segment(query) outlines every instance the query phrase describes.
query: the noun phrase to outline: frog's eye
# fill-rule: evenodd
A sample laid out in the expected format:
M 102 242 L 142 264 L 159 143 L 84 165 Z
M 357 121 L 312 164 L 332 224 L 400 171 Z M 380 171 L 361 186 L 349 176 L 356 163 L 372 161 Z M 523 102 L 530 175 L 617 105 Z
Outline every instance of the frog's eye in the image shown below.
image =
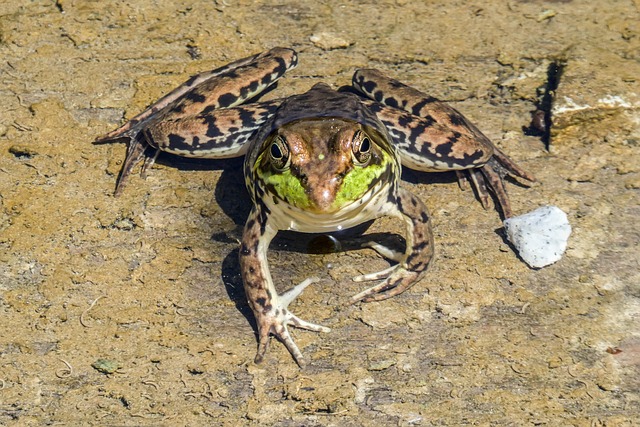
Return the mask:
M 358 131 L 355 135 L 353 141 L 353 156 L 355 161 L 357 165 L 363 166 L 367 164 L 371 158 L 371 142 L 369 137 L 365 133 Z
M 276 169 L 281 170 L 285 169 L 289 164 L 290 155 L 288 147 L 284 139 L 280 136 L 276 136 L 273 140 L 270 147 L 269 152 L 270 159 L 272 164 Z

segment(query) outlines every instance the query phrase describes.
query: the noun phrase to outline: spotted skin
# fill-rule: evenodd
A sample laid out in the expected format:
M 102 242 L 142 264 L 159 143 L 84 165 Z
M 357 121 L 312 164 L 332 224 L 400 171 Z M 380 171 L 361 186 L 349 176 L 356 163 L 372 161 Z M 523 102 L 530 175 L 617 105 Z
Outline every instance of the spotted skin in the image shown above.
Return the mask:
M 144 159 L 143 172 L 152 164 L 158 152 L 162 151 L 188 157 L 227 158 L 245 155 L 244 172 L 253 207 L 245 225 L 239 252 L 240 267 L 246 295 L 258 325 L 258 349 L 255 362 L 263 361 L 272 335 L 278 337 L 301 367 L 307 362 L 289 333 L 288 326 L 328 333 L 329 328 L 302 320 L 288 309 L 289 304 L 315 279 L 308 279 L 279 295 L 270 272 L 267 257 L 269 244 L 279 230 L 321 233 L 349 228 L 383 216 L 399 217 L 405 225 L 405 252 L 396 252 L 378 244 L 370 246 L 397 263 L 385 270 L 356 277 L 356 281 L 378 280 L 377 284 L 353 296 L 351 302 L 379 301 L 402 293 L 421 279 L 433 259 L 434 245 L 429 215 L 423 202 L 399 184 L 402 165 L 425 172 L 456 170 L 461 183 L 472 182 L 484 207 L 489 205 L 489 190 L 494 194 L 505 218 L 512 214 L 503 181 L 503 176 L 510 175 L 532 181 L 533 177 L 524 171 L 499 150 L 470 122 L 450 106 L 373 70 L 358 70 L 353 77 L 354 93 L 335 91 L 321 82 L 305 93 L 284 99 L 246 104 L 247 100 L 264 90 L 297 64 L 297 54 L 291 49 L 275 48 L 192 78 L 119 128 L 97 140 L 103 142 L 121 139 L 129 139 L 128 151 L 116 188 L 116 195 L 120 194 L 134 166 Z
M 123 139 L 129 139 L 127 155 L 119 176 L 115 192 L 116 197 L 121 193 L 133 169 L 150 151 L 155 151 L 143 168 L 143 172 L 153 164 L 159 150 L 187 157 L 206 158 L 228 158 L 242 156 L 246 151 L 245 143 L 255 130 L 274 113 L 279 102 L 275 101 L 232 108 L 257 95 L 273 84 L 289 70 L 297 66 L 297 52 L 287 48 L 275 48 L 266 52 L 245 58 L 211 71 L 194 76 L 117 129 L 96 140 L 100 143 Z
M 535 178 L 516 164 L 497 148 L 478 128 L 452 107 L 436 99 L 398 81 L 387 77 L 376 69 L 361 69 L 356 71 L 352 79 L 352 85 L 371 101 L 365 103 L 376 114 L 389 130 L 397 147 L 403 165 L 412 169 L 427 172 L 434 172 L 456 170 L 461 182 L 466 182 L 466 177 L 458 172 L 464 170 L 468 173 L 484 208 L 489 206 L 489 187 L 494 194 L 505 218 L 511 217 L 513 214 L 503 180 L 504 176 L 518 177 L 534 183 Z

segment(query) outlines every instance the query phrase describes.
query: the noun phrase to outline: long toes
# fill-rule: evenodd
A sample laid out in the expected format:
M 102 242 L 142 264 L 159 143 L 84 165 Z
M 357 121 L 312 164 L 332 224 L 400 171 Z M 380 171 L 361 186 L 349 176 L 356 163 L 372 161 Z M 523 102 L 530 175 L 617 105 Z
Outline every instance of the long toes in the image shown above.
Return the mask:
M 290 303 L 302 293 L 306 287 L 315 282 L 318 282 L 320 279 L 316 277 L 312 277 L 305 280 L 299 284 L 290 289 L 283 294 L 279 296 L 279 301 L 282 307 L 286 309 Z
M 330 332 L 331 330 L 330 328 L 320 325 L 308 322 L 301 319 L 293 314 L 289 313 L 289 319 L 288 323 L 298 328 L 309 330 L 317 332 Z
M 508 218 L 512 216 L 512 212 L 508 195 L 502 178 L 499 173 L 488 165 L 485 165 L 481 170 L 483 175 L 485 176 L 490 186 L 494 193 L 503 213 L 504 217 Z
M 129 143 L 126 157 L 117 180 L 116 188 L 114 194 L 115 196 L 119 196 L 127 182 L 129 176 L 132 172 L 133 168 L 143 159 L 147 147 L 139 142 L 134 138 L 132 138 Z
M 355 295 L 350 299 L 350 303 L 355 303 L 361 301 L 367 302 L 372 301 L 380 301 L 397 295 L 403 292 L 413 285 L 414 285 L 420 276 L 420 272 L 408 270 L 403 268 L 399 268 L 383 281 L 380 283 Z
M 489 195 L 487 186 L 484 178 L 482 174 L 479 170 L 473 169 L 469 169 L 469 176 L 477 193 L 481 203 L 484 209 L 488 209 L 490 205 L 489 200 Z
M 275 333 L 276 337 L 283 343 L 295 360 L 297 364 L 301 367 L 305 366 L 306 362 L 304 356 L 295 343 L 288 330 L 286 326 L 282 326 L 281 330 Z
M 353 281 L 358 282 L 386 279 L 388 277 L 398 268 L 398 265 L 393 265 L 388 268 L 381 271 L 362 275 L 357 276 L 352 279 Z

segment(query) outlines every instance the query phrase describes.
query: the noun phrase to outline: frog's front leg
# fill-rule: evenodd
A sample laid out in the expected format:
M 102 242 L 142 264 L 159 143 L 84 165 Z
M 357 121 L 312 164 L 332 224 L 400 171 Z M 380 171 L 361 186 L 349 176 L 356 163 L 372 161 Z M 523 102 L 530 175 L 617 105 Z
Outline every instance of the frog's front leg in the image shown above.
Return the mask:
M 427 269 L 433 257 L 434 252 L 433 235 L 427 210 L 421 200 L 408 191 L 400 188 L 396 197 L 389 201 L 389 205 L 384 209 L 389 209 L 392 215 L 400 217 L 404 220 L 406 227 L 406 249 L 397 266 L 386 269 L 381 272 L 360 276 L 355 280 L 370 280 L 385 278 L 382 282 L 352 297 L 350 302 L 366 301 L 380 301 L 402 293 L 417 282 Z M 397 258 L 393 251 L 388 251 L 392 258 Z M 385 253 L 385 248 L 381 248 L 381 252 Z
M 265 207 L 254 207 L 246 223 L 239 254 L 241 270 L 246 296 L 257 321 L 259 344 L 255 362 L 260 363 L 267 352 L 271 334 L 275 335 L 287 348 L 296 361 L 301 367 L 305 365 L 305 359 L 288 331 L 288 325 L 319 332 L 330 332 L 329 328 L 304 321 L 296 316 L 288 310 L 288 306 L 306 287 L 318 279 L 308 279 L 281 295 L 277 293 L 270 274 L 267 257 L 267 251 L 270 242 L 277 232 L 268 222 L 268 215 Z

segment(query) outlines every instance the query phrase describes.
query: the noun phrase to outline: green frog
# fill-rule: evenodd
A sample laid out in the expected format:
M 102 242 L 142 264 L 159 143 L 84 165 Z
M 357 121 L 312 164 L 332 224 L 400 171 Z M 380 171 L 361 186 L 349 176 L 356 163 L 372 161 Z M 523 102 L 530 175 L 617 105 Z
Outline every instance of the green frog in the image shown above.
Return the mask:
M 513 215 L 502 177 L 509 175 L 533 182 L 533 177 L 513 162 L 459 112 L 446 104 L 371 69 L 356 70 L 350 89 L 337 91 L 322 83 L 315 84 L 308 92 L 283 99 L 247 103 L 277 81 L 284 73 L 297 65 L 297 54 L 293 49 L 276 48 L 195 76 L 119 128 L 100 138 L 96 142 L 128 139 L 129 146 L 114 194 L 120 194 L 134 167 L 143 160 L 143 175 L 161 151 L 188 157 L 218 159 L 245 156 L 244 177 L 254 205 L 245 225 L 239 252 L 240 267 L 247 299 L 257 321 L 259 343 L 255 362 L 263 361 L 272 334 L 283 343 L 300 366 L 306 362 L 288 330 L 288 326 L 329 333 L 329 328 L 302 320 L 288 309 L 289 305 L 306 287 L 317 279 L 309 278 L 280 295 L 275 288 L 267 260 L 268 245 L 280 229 L 309 233 L 326 233 L 349 228 L 383 216 L 397 217 L 405 223 L 406 250 L 400 253 L 375 243 L 371 246 L 395 264 L 385 270 L 356 277 L 356 281 L 379 281 L 375 285 L 352 297 L 351 302 L 379 301 L 400 294 L 416 283 L 425 273 L 433 257 L 434 247 L 429 215 L 422 201 L 400 185 L 401 165 L 424 172 L 456 171 L 462 184 L 471 181 L 483 206 L 487 207 L 491 190 L 505 218 Z

